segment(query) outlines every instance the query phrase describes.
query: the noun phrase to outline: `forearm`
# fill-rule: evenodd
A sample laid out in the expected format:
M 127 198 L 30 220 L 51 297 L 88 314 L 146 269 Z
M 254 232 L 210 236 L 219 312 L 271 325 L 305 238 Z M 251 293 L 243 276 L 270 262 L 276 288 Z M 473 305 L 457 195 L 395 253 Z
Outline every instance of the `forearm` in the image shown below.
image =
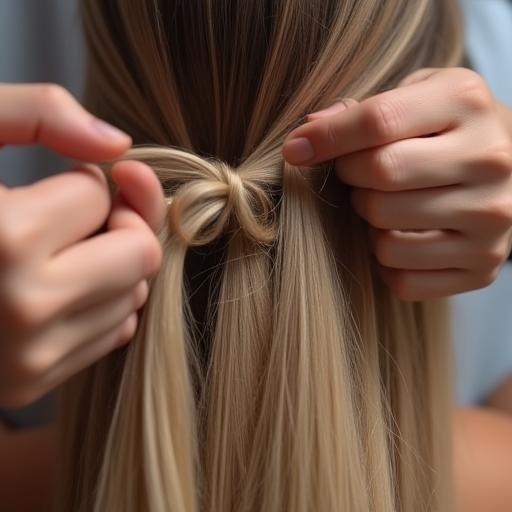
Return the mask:
M 512 501 L 512 490 L 510 485 L 509 476 L 512 471 L 512 446 L 510 442 L 512 434 L 512 419 L 505 414 L 501 414 L 486 408 L 458 409 L 454 417 L 454 454 L 457 508 L 458 512 L 509 512 Z
M 55 472 L 55 425 L 40 428 L 12 431 L 0 425 L 0 501 L 3 510 L 10 510 L 20 512 L 42 512 L 50 510 L 54 476 Z

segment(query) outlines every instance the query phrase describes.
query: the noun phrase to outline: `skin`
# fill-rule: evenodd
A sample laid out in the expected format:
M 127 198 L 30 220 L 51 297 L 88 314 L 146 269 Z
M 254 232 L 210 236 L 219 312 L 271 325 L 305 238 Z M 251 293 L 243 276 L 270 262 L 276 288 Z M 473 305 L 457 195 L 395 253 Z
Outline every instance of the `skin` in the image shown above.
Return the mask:
M 369 223 L 382 276 L 397 295 L 407 300 L 438 297 L 485 286 L 493 281 L 510 249 L 512 217 L 511 161 L 512 112 L 497 102 L 479 76 L 467 69 L 423 70 L 409 77 L 399 88 L 359 103 L 351 101 L 337 105 L 333 111 L 309 115 L 308 123 L 289 134 L 282 153 L 291 164 L 310 165 L 334 159 L 339 178 L 353 186 L 354 209 Z M 157 268 L 161 255 L 153 234 L 164 216 L 164 201 L 151 173 L 133 162 L 119 164 L 115 178 L 120 188 L 111 213 L 102 176 L 91 166 L 69 172 L 67 178 L 68 190 L 84 191 L 80 199 L 73 195 L 73 210 L 81 214 L 68 220 L 61 182 L 46 181 L 44 191 L 30 186 L 15 196 L 16 190 L 0 189 L 0 239 L 2 299 L 14 314 L 1 319 L 12 331 L 0 345 L 0 375 L 7 371 L 0 384 L 0 402 L 20 404 L 30 400 L 127 340 L 134 329 L 123 327 L 136 309 L 135 289 Z M 0 87 L 0 141 L 6 144 L 40 142 L 71 157 L 89 161 L 118 157 L 129 147 L 129 140 L 113 142 L 90 132 L 91 118 L 64 91 L 53 86 L 32 90 Z M 501 512 L 512 498 L 502 475 L 512 474 L 512 458 L 507 452 L 512 434 L 512 421 L 503 415 L 472 410 L 456 412 L 454 424 L 458 511 Z M 43 510 L 45 484 L 50 486 L 55 458 L 53 428 L 29 431 L 22 444 L 35 450 L 18 451 L 1 473 L 0 503 L 9 503 L 12 510 Z M 10 230 L 15 224 L 1 221 L 23 198 L 26 206 L 18 208 L 18 220 L 39 202 L 37 216 L 47 215 L 44 225 L 63 225 L 61 238 L 57 233 L 50 246 L 37 227 L 30 228 L 35 216 L 26 215 L 20 235 Z M 129 294 L 132 303 L 109 329 L 80 337 L 76 310 L 93 311 L 86 325 L 91 329 L 112 310 L 115 299 L 119 305 Z M 63 264 L 68 270 L 59 276 L 63 281 L 84 284 L 80 298 L 63 293 L 58 301 L 50 284 Z M 25 278 L 35 283 L 45 315 L 34 317 L 33 297 L 18 295 Z M 15 432 L 0 430 L 0 453 L 7 453 L 19 438 Z M 42 335 L 53 323 L 68 326 L 67 334 L 54 344 L 55 336 Z M 41 501 L 28 503 L 27 483 L 43 486 Z M 301 160 L 299 138 L 311 141 L 316 156 Z M 108 233 L 84 240 L 94 232 L 107 221 Z M 38 448 L 40 465 L 34 468 L 33 456 Z M 95 214 L 86 212 L 91 200 L 95 200 Z M 65 255 L 56 266 L 47 263 Z M 403 234 L 402 229 L 427 231 Z M 53 191 L 52 201 L 40 201 Z M 113 295 L 100 288 L 106 282 Z M 2 208 L 5 200 L 11 208 Z
M 510 476 L 512 472 L 512 416 L 496 409 L 485 408 L 458 410 L 454 417 L 454 450 L 455 478 L 457 505 L 456 512 L 507 512 L 511 511 L 512 495 L 512 487 L 510 483 Z
M 11 189 L 0 185 L 0 384 L 0 407 L 17 407 L 30 403 L 131 338 L 137 326 L 137 311 L 145 301 L 148 293 L 148 280 L 159 268 L 162 250 L 156 234 L 162 224 L 166 208 L 162 189 L 153 171 L 140 162 L 124 161 L 117 164 L 111 173 L 119 188 L 112 202 L 105 177 L 98 167 L 91 164 L 78 164 L 73 169 L 30 185 Z M 68 92 L 56 85 L 0 85 L 0 145 L 42 144 L 68 157 L 89 162 L 121 157 L 131 145 L 130 137 L 97 119 L 81 107 Z
M 487 405 L 490 407 L 499 409 L 507 413 L 512 416 L 512 374 L 505 379 L 500 384 L 490 395 L 487 400 Z
M 2 456 L 1 460 L 7 463 L 0 463 L 0 501 L 3 509 L 15 512 L 51 512 L 52 491 L 56 472 L 57 448 L 57 433 L 56 428 L 53 424 L 46 427 L 15 431 L 11 431 L 0 424 L 0 452 Z
M 359 103 L 352 100 L 338 103 L 328 110 L 308 116 L 307 122 L 289 134 L 283 148 L 283 156 L 291 164 L 309 166 L 333 160 L 339 179 L 353 187 L 351 195 L 354 209 L 368 223 L 374 251 L 382 278 L 399 297 L 405 300 L 422 300 L 447 296 L 487 286 L 494 281 L 510 252 L 512 241 L 512 112 L 494 98 L 482 78 L 474 72 L 463 68 L 420 70 L 403 81 L 397 89 L 385 92 Z

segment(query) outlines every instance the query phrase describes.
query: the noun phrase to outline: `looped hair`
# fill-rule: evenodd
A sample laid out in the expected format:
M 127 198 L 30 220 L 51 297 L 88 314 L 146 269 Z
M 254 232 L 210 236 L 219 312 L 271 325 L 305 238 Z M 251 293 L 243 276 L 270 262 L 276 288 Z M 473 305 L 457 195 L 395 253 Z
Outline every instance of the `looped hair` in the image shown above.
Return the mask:
M 360 101 L 394 86 L 416 69 L 459 64 L 461 49 L 456 0 L 82 0 L 90 55 L 86 104 L 93 113 L 129 132 L 137 146 L 124 156 L 146 162 L 156 173 L 169 197 L 168 221 L 159 234 L 163 247 L 162 265 L 151 281 L 148 300 L 141 310 L 135 339 L 66 385 L 62 409 L 64 458 L 58 489 L 58 512 L 353 512 L 452 512 L 449 371 L 443 304 L 400 302 L 382 282 L 373 261 L 365 225 L 350 207 L 349 191 L 330 174 L 291 166 L 282 159 L 282 141 L 306 114 L 326 107 L 341 97 Z
M 159 170 L 165 186 L 170 189 L 168 222 L 171 233 L 179 237 L 186 246 L 201 246 L 212 242 L 229 229 L 236 230 L 240 229 L 244 234 L 255 242 L 263 244 L 270 244 L 274 241 L 276 233 L 274 207 L 268 188 L 252 179 L 250 169 L 246 169 L 242 166 L 236 169 L 221 161 L 201 158 L 194 154 L 172 149 L 161 149 L 163 171 Z M 144 157 L 139 153 L 138 158 Z

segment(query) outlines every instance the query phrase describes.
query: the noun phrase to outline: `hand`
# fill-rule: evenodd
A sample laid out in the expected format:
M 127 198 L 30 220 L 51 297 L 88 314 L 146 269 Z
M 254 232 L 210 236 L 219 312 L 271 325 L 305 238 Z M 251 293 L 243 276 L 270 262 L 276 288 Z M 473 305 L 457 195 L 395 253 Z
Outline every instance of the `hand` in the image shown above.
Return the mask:
M 359 103 L 351 101 L 337 103 L 331 109 L 308 116 L 308 122 L 292 132 L 285 141 L 283 155 L 293 165 L 313 165 L 334 159 L 338 177 L 352 187 L 352 201 L 355 211 L 369 223 L 374 251 L 382 278 L 401 299 L 421 300 L 451 295 L 487 286 L 494 280 L 510 252 L 512 238 L 512 113 L 497 103 L 481 78 L 473 70 L 457 69 L 422 69 L 409 77 L 395 90 L 385 92 Z
M 129 340 L 135 331 L 137 320 L 136 311 L 145 302 L 148 292 L 147 278 L 157 271 L 161 258 L 161 246 L 154 233 L 160 229 L 164 218 L 165 204 L 161 185 L 151 169 L 139 162 L 123 161 L 113 167 L 112 176 L 119 189 L 112 206 L 105 176 L 95 165 L 87 164 L 28 186 L 11 189 L 0 187 L 0 405 L 6 407 L 20 406 L 33 401 L 71 376 Z M 131 145 L 130 137 L 100 121 L 84 110 L 65 90 L 53 85 L 0 85 L 0 144 L 24 144 L 41 143 L 69 157 L 90 161 L 120 157 Z M 91 236 L 106 224 L 107 231 Z

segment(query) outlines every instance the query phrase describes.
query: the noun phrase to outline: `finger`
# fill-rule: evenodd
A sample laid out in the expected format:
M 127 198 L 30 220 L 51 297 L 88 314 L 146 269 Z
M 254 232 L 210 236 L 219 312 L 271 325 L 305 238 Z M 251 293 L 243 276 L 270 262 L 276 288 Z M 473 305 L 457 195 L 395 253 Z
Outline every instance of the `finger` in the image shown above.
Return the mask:
M 98 235 L 64 250 L 51 260 L 45 269 L 45 280 L 52 285 L 45 288 L 55 293 L 55 299 L 49 298 L 47 302 L 53 310 L 65 313 L 76 311 L 118 295 L 142 280 L 154 275 L 160 265 L 161 257 L 161 248 L 158 241 L 151 232 L 138 229 L 119 229 Z
M 156 175 L 150 167 L 142 162 L 134 161 L 123 161 L 115 164 L 112 169 L 112 177 L 119 188 L 118 193 L 122 195 L 127 205 L 131 207 L 145 220 L 152 230 L 156 233 L 161 229 L 164 221 L 166 210 L 166 205 L 163 190 L 159 180 Z
M 76 101 L 70 93 L 60 86 L 52 84 L 0 84 L 0 144 L 42 144 L 67 157 L 89 161 L 96 161 L 113 158 L 121 155 L 131 146 L 131 137 L 91 115 Z
M 48 370 L 42 378 L 38 379 L 37 386 L 28 387 L 22 393 L 26 396 L 35 398 L 46 393 L 87 367 L 103 358 L 116 349 L 126 344 L 134 335 L 136 331 L 138 319 L 136 314 L 132 314 L 120 325 L 94 339 L 84 343 L 81 347 L 72 353 L 59 364 Z M 30 402 L 29 398 L 26 403 Z
M 49 379 L 55 381 L 64 381 L 68 376 L 73 375 L 92 364 L 97 362 L 114 350 L 125 345 L 134 337 L 138 326 L 138 317 L 136 313 L 133 313 L 118 326 L 107 333 L 95 339 L 85 343 L 75 351 L 68 356 L 61 364 L 54 368 L 48 376 Z
M 1 210 L 2 221 L 15 227 L 19 237 L 30 240 L 31 247 L 25 249 L 24 256 L 32 258 L 37 254 L 50 255 L 86 237 L 100 228 L 106 221 L 110 208 L 110 196 L 104 173 L 97 166 L 83 164 L 74 170 L 46 178 L 31 185 L 13 189 L 2 203 Z
M 467 168 L 465 155 L 467 151 L 462 140 L 454 135 L 447 134 L 433 137 L 408 139 L 379 147 L 361 151 L 344 156 L 336 160 L 335 165 L 338 177 L 345 183 L 356 187 L 373 189 L 383 191 L 400 191 L 439 187 L 469 183 L 472 177 L 476 173 Z
M 480 256 L 466 236 L 457 232 L 434 230 L 423 232 L 404 232 L 393 230 L 380 230 L 372 229 L 372 243 L 375 256 L 378 262 L 385 267 L 406 270 L 434 270 L 467 269 L 478 267 Z
M 358 104 L 357 100 L 349 98 L 345 98 L 336 102 L 328 108 L 306 115 L 306 121 L 308 122 L 342 112 L 350 107 Z
M 148 224 L 139 214 L 127 201 L 122 193 L 117 193 L 114 198 L 111 213 L 107 221 L 107 229 L 112 230 L 134 229 L 139 230 L 149 235 L 154 238 L 154 234 L 151 228 Z
M 139 231 L 141 236 L 145 236 L 146 244 L 145 244 L 149 262 L 148 266 L 152 269 L 152 273 L 156 272 L 160 265 L 162 257 L 162 249 L 160 242 L 144 219 L 139 214 L 134 211 L 126 201 L 123 195 L 119 194 L 115 197 L 111 214 L 107 222 L 107 228 L 112 231 L 119 230 L 128 230 Z
M 378 264 L 380 274 L 383 280 L 399 299 L 410 301 L 418 301 L 435 299 L 450 296 L 485 287 L 492 283 L 495 277 L 489 274 L 480 274 L 467 270 L 400 270 L 387 268 Z
M 352 204 L 355 211 L 371 225 L 379 229 L 406 230 L 417 230 L 442 229 L 469 232 L 477 223 L 480 230 L 493 225 L 492 215 L 486 211 L 486 206 L 477 194 L 457 186 L 398 192 L 385 192 L 356 188 L 351 193 Z
M 114 298 L 97 304 L 85 310 L 80 311 L 64 319 L 60 319 L 44 331 L 44 333 L 35 340 L 31 340 L 31 357 L 44 367 L 51 368 L 59 364 L 72 353 L 87 343 L 98 338 L 105 333 L 110 331 L 123 322 L 133 313 L 143 306 L 148 296 L 148 283 L 144 279 L 133 288 Z
M 422 136 L 441 132 L 453 126 L 454 118 L 452 95 L 450 91 L 450 85 L 439 73 L 430 79 L 377 95 L 347 109 L 339 114 L 330 116 L 304 124 L 291 132 L 285 141 L 282 154 L 286 160 L 293 165 L 315 165 L 347 154 L 409 138 Z
M 133 289 L 121 296 L 114 299 L 95 306 L 87 311 L 79 313 L 70 318 L 62 328 L 62 332 L 66 332 L 66 336 L 60 336 L 59 338 L 62 343 L 62 347 L 55 347 L 63 354 L 71 354 L 75 349 L 79 349 L 92 339 L 96 339 L 104 333 L 113 330 L 117 326 L 121 326 L 124 322 L 135 314 L 135 318 L 137 318 L 137 312 L 145 303 L 148 297 L 149 291 L 148 282 L 145 280 L 139 283 Z M 91 325 L 94 325 L 94 331 L 87 339 L 82 336 L 80 337 L 80 333 L 87 332 Z M 69 340 L 74 340 L 74 343 L 69 343 Z M 64 343 L 67 338 L 68 344 Z
M 402 87 L 414 84 L 415 83 L 426 80 L 436 74 L 443 70 L 441 68 L 423 68 L 412 73 L 406 77 L 399 83 L 399 87 Z

